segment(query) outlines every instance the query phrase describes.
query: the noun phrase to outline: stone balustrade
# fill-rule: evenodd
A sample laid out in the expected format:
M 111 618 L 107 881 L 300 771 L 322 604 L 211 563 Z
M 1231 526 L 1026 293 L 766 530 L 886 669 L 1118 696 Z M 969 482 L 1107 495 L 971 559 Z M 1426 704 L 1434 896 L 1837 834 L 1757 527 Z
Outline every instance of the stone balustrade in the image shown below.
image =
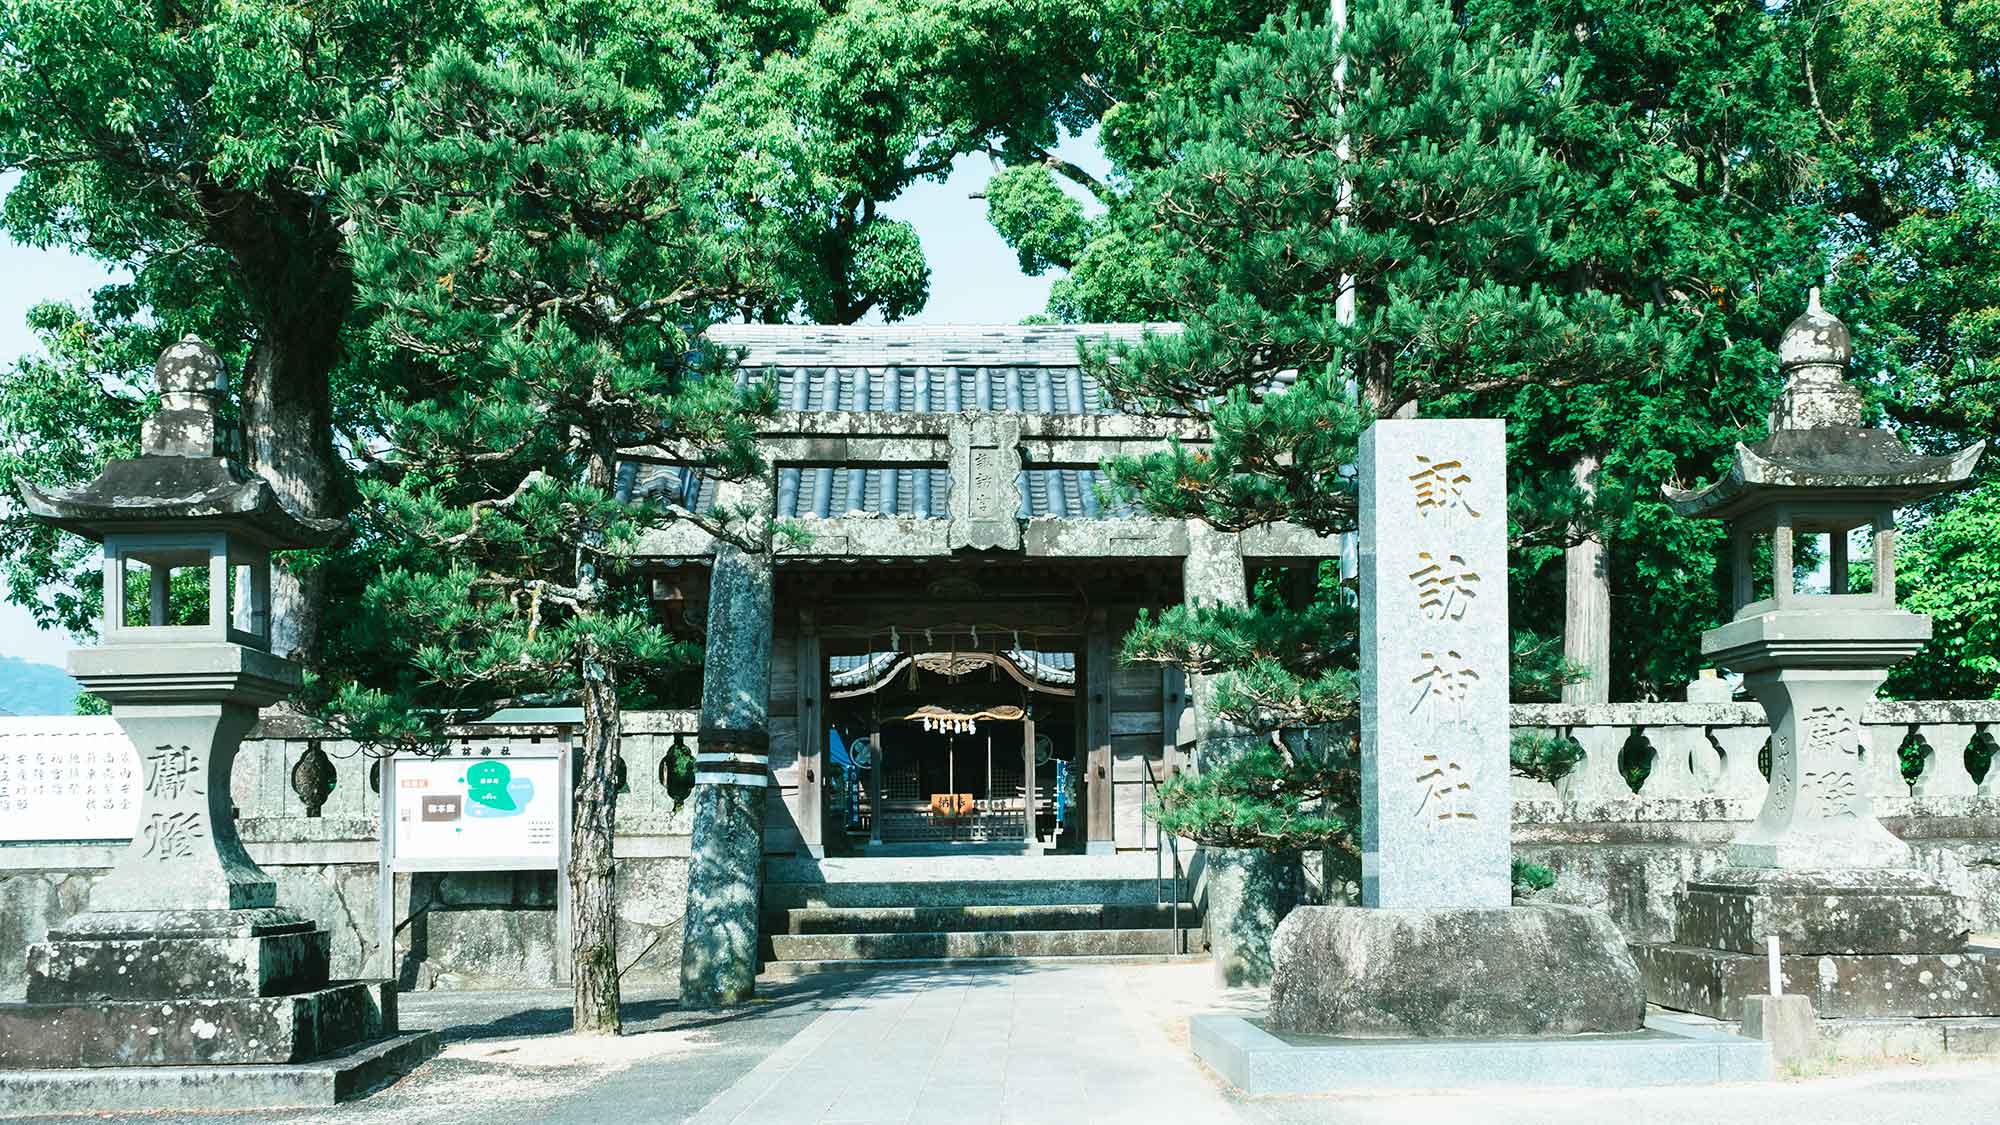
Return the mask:
M 1653 703 L 1594 705 L 1514 705 L 1512 725 L 1574 739 L 1584 757 L 1553 785 L 1515 778 L 1514 854 L 1556 869 L 1555 898 L 1606 908 L 1631 940 L 1664 940 L 1671 928 L 1673 894 L 1685 880 L 1725 864 L 1727 843 L 1760 808 L 1765 782 L 1756 762 L 1767 735 L 1760 706 L 1736 703 Z M 309 734 L 268 724 L 246 741 L 231 782 L 244 840 L 290 901 L 335 930 L 335 973 L 385 972 L 374 947 L 377 793 L 373 758 L 346 742 L 320 742 L 334 773 L 330 790 L 300 769 Z M 1975 780 L 1964 761 L 1973 740 L 2000 737 L 2000 701 L 1875 703 L 1864 719 L 1879 817 L 1914 847 L 1916 861 L 1965 895 L 1975 929 L 2000 933 L 2000 772 Z M 551 982 L 553 874 L 544 873 L 419 875 L 411 891 L 424 946 L 421 964 L 397 967 L 411 987 L 543 986 Z M 630 981 L 670 980 L 678 969 L 678 922 L 684 897 L 690 809 L 674 800 L 660 769 L 678 738 L 691 747 L 696 720 L 692 712 L 638 712 L 623 717 L 626 786 L 619 805 L 620 915 L 637 960 Z M 0 997 L 19 994 L 22 948 L 86 902 L 89 886 L 110 864 L 117 841 L 13 841 L 0 846 Z M 464 732 L 470 746 L 575 737 L 569 724 L 480 725 Z M 1921 743 L 1924 767 L 1913 786 L 1902 781 L 1895 752 L 1913 737 Z M 1627 780 L 1627 767 L 1646 767 L 1637 791 Z M 320 795 L 315 817 L 302 793 Z
M 1554 782 L 1515 778 L 1515 797 L 1579 804 L 1607 801 L 1717 798 L 1747 802 L 1753 816 L 1768 786 L 1759 760 L 1770 739 L 1763 708 L 1756 703 L 1516 704 L 1512 709 L 1513 728 L 1543 731 L 1571 740 L 1582 752 L 1581 758 Z M 1980 740 L 2000 738 L 2000 701 L 1876 701 L 1864 716 L 1863 771 L 1870 781 L 1880 817 L 1906 814 L 1910 797 L 2000 796 L 2000 771 L 1988 770 L 1983 779 L 1975 779 L 1968 766 L 1968 751 Z M 1912 782 L 1903 776 L 1901 749 L 1908 744 L 1921 754 L 1922 770 Z M 1635 774 L 1644 778 L 1635 789 L 1630 779 Z

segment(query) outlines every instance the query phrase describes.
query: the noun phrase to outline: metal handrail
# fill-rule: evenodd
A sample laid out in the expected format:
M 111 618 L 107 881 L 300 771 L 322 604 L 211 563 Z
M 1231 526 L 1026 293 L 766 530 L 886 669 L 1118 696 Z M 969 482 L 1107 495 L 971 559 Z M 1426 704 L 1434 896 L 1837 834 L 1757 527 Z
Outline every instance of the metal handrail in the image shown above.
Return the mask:
M 1177 845 L 1177 838 L 1161 830 L 1156 821 L 1156 903 L 1164 894 L 1165 877 L 1163 869 L 1163 850 L 1158 844 L 1163 840 L 1166 844 L 1164 851 L 1172 857 L 1173 879 L 1173 896 L 1171 902 L 1171 935 L 1170 946 L 1179 956 L 1187 953 L 1184 930 L 1180 924 L 1180 908 L 1184 878 Z M 1159 804 L 1158 779 L 1154 774 L 1151 756 L 1144 758 L 1143 782 L 1152 789 L 1153 804 Z

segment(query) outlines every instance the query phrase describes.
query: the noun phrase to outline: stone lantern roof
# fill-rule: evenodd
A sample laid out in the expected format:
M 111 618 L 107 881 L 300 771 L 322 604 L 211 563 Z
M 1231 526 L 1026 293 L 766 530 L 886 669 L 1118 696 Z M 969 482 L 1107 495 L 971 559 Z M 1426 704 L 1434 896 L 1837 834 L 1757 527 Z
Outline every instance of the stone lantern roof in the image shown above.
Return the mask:
M 325 546 L 336 542 L 345 530 L 344 520 L 302 518 L 284 505 L 268 482 L 216 452 L 216 411 L 227 382 L 218 355 L 192 334 L 163 350 L 154 370 L 161 406 L 144 424 L 141 456 L 110 461 L 96 479 L 76 489 L 43 489 L 24 483 L 21 490 L 29 512 L 46 522 L 99 542 L 111 531 L 220 529 L 230 531 L 267 549 Z
M 1788 326 L 1779 343 L 1780 370 L 1787 381 L 1770 419 L 1770 436 L 1754 444 L 1737 444 L 1728 470 L 1714 484 L 1691 490 L 1665 489 L 1666 497 L 1681 516 L 1734 520 L 1779 503 L 1833 500 L 1899 507 L 1933 494 L 1966 486 L 1986 449 L 1985 440 L 1950 455 L 1926 456 L 1913 453 L 1894 432 L 1861 425 L 1862 402 L 1859 390 L 1845 379 L 1852 352 L 1848 326 L 1824 310 L 1814 288 L 1807 311 Z

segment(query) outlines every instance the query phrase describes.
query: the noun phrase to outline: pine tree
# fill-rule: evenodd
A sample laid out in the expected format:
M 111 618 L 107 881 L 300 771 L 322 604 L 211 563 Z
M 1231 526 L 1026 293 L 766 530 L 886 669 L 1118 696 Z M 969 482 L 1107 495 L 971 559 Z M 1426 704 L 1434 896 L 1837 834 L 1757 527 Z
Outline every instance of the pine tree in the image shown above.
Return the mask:
M 1576 82 L 1542 47 L 1466 30 L 1446 3 L 1382 0 L 1357 6 L 1344 30 L 1298 16 L 1273 21 L 1246 46 L 1225 54 L 1208 93 L 1169 112 L 1172 160 L 1137 185 L 1166 267 L 1159 285 L 1183 331 L 1092 351 L 1087 362 L 1121 401 L 1185 412 L 1212 424 L 1213 446 L 1199 453 L 1181 449 L 1109 466 L 1116 484 L 1156 514 L 1198 519 L 1229 530 L 1285 519 L 1327 535 L 1355 528 L 1356 500 L 1351 468 L 1360 434 L 1373 419 L 1410 411 L 1462 416 L 1497 412 L 1526 388 L 1554 394 L 1660 364 L 1666 341 L 1650 320 L 1563 270 L 1560 241 L 1577 205 L 1571 179 L 1554 149 L 1577 99 Z M 1254 729 L 1332 724 L 1351 730 L 1355 717 L 1355 615 L 1335 582 L 1323 580 L 1309 600 L 1285 604 L 1269 586 L 1245 608 L 1177 608 L 1141 623 L 1125 641 L 1126 658 L 1170 661 L 1221 679 L 1215 710 Z M 1298 754 L 1280 771 L 1263 751 L 1165 791 L 1164 821 L 1174 829 L 1229 844 L 1233 829 L 1309 808 L 1342 786 L 1331 760 Z M 1578 514 L 1568 493 L 1515 479 L 1511 517 L 1517 539 L 1566 527 Z M 1524 634 L 1516 640 L 1519 685 L 1560 678 L 1543 644 Z M 1339 843 L 1347 831 L 1336 815 L 1277 834 L 1268 846 Z M 1336 301 L 1350 278 L 1360 313 L 1350 324 L 1336 314 Z M 1522 747 L 1524 770 L 1546 765 L 1546 748 Z
M 421 364 L 430 375 L 411 398 L 377 403 L 387 428 L 362 488 L 361 537 L 380 563 L 360 603 L 407 669 L 396 690 L 347 683 L 335 698 L 341 724 L 373 743 L 433 741 L 450 721 L 525 699 L 577 699 L 584 712 L 569 877 L 574 905 L 575 1024 L 579 1032 L 616 1033 L 620 1026 L 613 856 L 621 695 L 633 689 L 634 672 L 694 663 L 700 654 L 655 623 L 625 561 L 637 537 L 671 519 L 690 519 L 745 546 L 763 532 L 736 512 L 677 512 L 620 498 L 614 471 L 620 443 L 659 444 L 726 478 L 755 469 L 754 414 L 773 405 L 767 392 L 740 395 L 718 356 L 697 351 L 698 333 L 739 299 L 760 295 L 769 275 L 721 187 L 732 165 L 732 145 L 655 92 L 625 86 L 614 58 L 547 49 L 497 65 L 448 49 L 402 91 L 368 106 L 357 120 L 380 154 L 341 185 L 360 296 L 373 311 L 372 342 Z

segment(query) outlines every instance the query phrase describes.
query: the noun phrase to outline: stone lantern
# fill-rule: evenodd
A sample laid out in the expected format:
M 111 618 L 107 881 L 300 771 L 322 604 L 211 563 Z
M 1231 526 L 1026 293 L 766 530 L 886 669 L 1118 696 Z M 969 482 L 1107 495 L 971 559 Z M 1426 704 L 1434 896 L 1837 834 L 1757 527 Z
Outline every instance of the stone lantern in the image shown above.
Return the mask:
M 1929 617 L 1900 610 L 1895 601 L 1894 513 L 1899 507 L 1969 483 L 1986 443 L 1944 456 L 1917 456 L 1891 431 L 1861 426 L 1862 397 L 1845 378 L 1852 347 L 1847 327 L 1821 307 L 1816 289 L 1806 312 L 1787 328 L 1778 347 L 1785 384 L 1764 441 L 1738 446 L 1723 478 L 1704 488 L 1666 493 L 1681 515 L 1726 521 L 1731 533 L 1735 616 L 1702 636 L 1703 656 L 1744 676 L 1745 686 L 1764 706 L 1770 726 L 1770 786 L 1756 820 L 1729 845 L 1727 868 L 1692 880 L 1678 899 L 1675 943 L 1635 947 L 1653 1002 L 1737 1019 L 1742 996 L 1760 993 L 1767 940 L 1778 939 L 1794 986 L 1813 981 L 1821 1015 L 1955 1015 L 2000 1010 L 2000 960 L 1967 952 L 1964 906 L 1941 882 L 1913 867 L 1909 848 L 1878 821 L 1871 806 L 1877 778 L 1900 780 L 1894 762 L 1877 762 L 1865 737 L 1864 716 L 1889 668 L 1918 651 L 1932 635 Z M 1800 542 L 1807 535 L 1826 535 L 1827 592 L 1800 589 L 1794 577 Z M 1858 528 L 1873 531 L 1873 565 L 1867 590 L 1856 590 L 1848 539 Z M 1760 596 L 1758 538 L 1770 539 L 1770 596 Z
M 268 483 L 217 452 L 217 404 L 226 384 L 217 355 L 192 336 L 163 351 L 155 368 L 161 406 L 144 425 L 141 456 L 112 462 L 92 482 L 73 490 L 22 488 L 27 508 L 36 518 L 103 543 L 104 617 L 101 646 L 72 652 L 68 668 L 88 689 L 105 700 L 137 751 L 140 806 L 133 838 L 90 892 L 90 907 L 29 948 L 27 1004 L 0 1005 L 0 1067 L 53 1068 L 296 1063 L 377 1039 L 393 1028 L 393 987 L 380 982 L 328 982 L 330 935 L 316 923 L 278 906 L 274 881 L 248 855 L 239 839 L 231 799 L 231 766 L 261 707 L 282 700 L 302 683 L 298 666 L 270 652 L 270 552 L 333 542 L 342 522 L 300 518 L 282 504 Z M 205 609 L 175 617 L 171 606 L 175 573 L 190 570 L 205 577 Z M 119 1097 L 135 1089 L 127 1076 Z M 7 1082 L 17 1092 L 19 1070 Z
M 1929 617 L 1898 610 L 1895 598 L 1895 511 L 1931 495 L 1966 485 L 1985 450 L 1985 442 L 1948 456 L 1916 456 L 1890 431 L 1861 426 L 1861 394 L 1844 378 L 1852 347 L 1847 327 L 1822 309 L 1815 289 L 1808 310 L 1786 330 L 1779 347 L 1785 388 L 1771 416 L 1770 437 L 1754 446 L 1738 445 L 1726 476 L 1704 489 L 1668 494 L 1680 515 L 1727 521 L 1731 537 L 1735 617 L 1702 637 L 1703 656 L 1744 675 L 1747 688 L 1765 705 L 1773 731 L 1771 794 L 1754 826 L 1730 846 L 1732 865 L 1777 868 L 1878 867 L 1906 865 L 1909 850 L 1872 817 L 1868 776 L 1862 769 L 1862 715 L 1891 666 L 1916 653 L 1932 636 Z M 1828 593 L 1800 591 L 1794 579 L 1799 542 L 1807 535 L 1827 536 Z M 1868 591 L 1855 592 L 1848 543 L 1857 528 L 1873 531 L 1873 567 Z M 1770 541 L 1771 596 L 1757 598 L 1756 540 Z

